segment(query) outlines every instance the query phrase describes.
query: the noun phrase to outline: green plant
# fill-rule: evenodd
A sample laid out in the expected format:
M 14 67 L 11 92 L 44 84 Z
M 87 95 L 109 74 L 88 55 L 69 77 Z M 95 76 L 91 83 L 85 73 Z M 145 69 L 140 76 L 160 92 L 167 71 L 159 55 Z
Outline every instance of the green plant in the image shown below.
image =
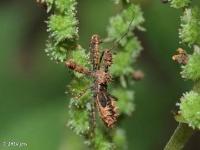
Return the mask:
M 137 57 L 142 49 L 140 43 L 134 33 L 133 30 L 137 29 L 143 31 L 144 29 L 141 25 L 144 21 L 143 15 L 139 6 L 131 3 L 128 1 L 115 1 L 118 5 L 122 4 L 123 6 L 118 14 L 110 19 L 110 22 L 108 28 L 108 36 L 103 41 L 110 43 L 115 43 L 111 50 L 116 52 L 110 72 L 113 77 L 113 82 L 108 88 L 111 94 L 118 98 L 117 105 L 119 109 L 120 119 L 116 128 L 109 129 L 104 126 L 98 118 L 94 120 L 95 107 L 93 103 L 93 90 L 84 90 L 84 94 L 79 95 L 83 89 L 87 89 L 93 82 L 92 78 L 88 78 L 80 73 L 74 72 L 71 74 L 73 79 L 68 87 L 67 92 L 71 97 L 69 107 L 69 114 L 68 125 L 76 134 L 84 137 L 87 145 L 93 149 L 99 150 L 126 149 L 126 142 L 125 131 L 120 128 L 120 122 L 123 120 L 122 117 L 131 115 L 134 110 L 134 106 L 133 102 L 134 96 L 134 92 L 132 89 L 134 82 L 132 78 L 132 74 L 134 71 L 133 67 Z M 91 68 L 88 50 L 84 49 L 78 42 L 79 37 L 78 32 L 78 21 L 76 17 L 77 8 L 76 7 L 77 3 L 76 0 L 44 0 L 40 2 L 47 5 L 47 12 L 52 12 L 47 21 L 47 24 L 49 35 L 46 46 L 46 52 L 50 59 L 58 63 L 63 63 L 69 60 L 72 60 L 78 64 L 80 64 L 84 67 Z M 126 57 L 126 60 L 122 59 Z
M 199 70 L 200 62 L 200 47 L 199 49 L 200 43 L 199 37 L 200 33 L 200 8 L 192 6 L 191 1 L 189 0 L 182 0 L 184 1 L 176 0 L 171 0 L 170 2 L 172 7 L 177 8 L 183 8 L 183 16 L 181 16 L 181 23 L 179 31 L 179 36 L 181 40 L 181 43 L 185 43 L 186 44 L 193 49 L 193 53 L 187 55 L 188 59 L 187 63 L 183 65 L 182 64 L 182 69 L 181 74 L 184 79 L 192 80 L 194 83 L 194 88 L 190 91 L 185 93 L 180 100 L 180 103 L 176 103 L 179 107 L 179 109 L 178 113 L 175 117 L 176 119 L 179 123 L 179 125 L 172 136 L 165 148 L 165 150 L 178 150 L 183 148 L 185 144 L 189 139 L 194 132 L 199 129 L 200 125 L 200 88 L 199 84 L 200 76 L 200 68 Z

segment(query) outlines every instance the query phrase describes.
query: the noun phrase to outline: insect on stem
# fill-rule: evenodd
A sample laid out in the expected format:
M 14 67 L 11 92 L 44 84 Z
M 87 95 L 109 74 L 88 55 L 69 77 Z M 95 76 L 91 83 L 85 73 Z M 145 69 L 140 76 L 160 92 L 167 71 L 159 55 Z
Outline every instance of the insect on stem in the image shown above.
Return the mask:
M 67 60 L 65 63 L 66 67 L 67 67 L 72 70 L 75 70 L 73 71 L 83 74 L 91 76 L 89 75 L 91 75 L 91 71 L 88 71 L 90 70 L 78 64 L 71 59 Z
M 112 54 L 110 50 L 109 49 L 105 49 L 101 54 L 100 49 L 100 45 L 101 41 L 100 36 L 96 34 L 91 37 L 90 46 L 90 61 L 92 66 L 91 70 L 78 64 L 72 59 L 67 60 L 65 63 L 66 67 L 74 71 L 85 75 L 90 77 L 94 79 L 93 87 L 94 87 L 92 91 L 93 92 L 93 96 L 95 101 L 90 102 L 91 106 L 90 116 L 91 118 L 91 124 L 90 126 L 91 130 L 94 130 L 96 125 L 95 116 L 95 107 L 96 107 L 98 111 L 100 116 L 107 127 L 113 127 L 114 125 L 117 121 L 118 115 L 117 108 L 115 103 L 116 99 L 108 93 L 107 89 L 107 85 L 111 82 L 111 76 L 109 73 L 109 68 L 112 64 Z

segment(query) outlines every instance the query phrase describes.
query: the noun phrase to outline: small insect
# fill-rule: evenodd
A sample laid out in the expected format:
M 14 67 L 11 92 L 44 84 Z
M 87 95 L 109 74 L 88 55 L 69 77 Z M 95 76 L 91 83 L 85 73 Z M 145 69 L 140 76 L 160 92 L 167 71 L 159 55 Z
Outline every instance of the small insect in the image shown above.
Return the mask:
M 188 56 L 187 52 L 181 48 L 178 48 L 176 52 L 177 53 L 173 55 L 172 58 L 174 61 L 180 64 L 186 65 L 188 62 L 189 57 Z
M 92 69 L 91 70 L 80 65 L 75 62 L 71 59 L 66 61 L 65 64 L 68 68 L 75 71 L 79 73 L 85 74 L 85 75 L 93 78 L 94 80 L 93 87 L 92 85 L 94 99 L 95 101 L 96 107 L 98 110 L 100 116 L 106 126 L 110 128 L 113 127 L 116 122 L 119 115 L 117 111 L 116 100 L 117 100 L 115 97 L 108 93 L 107 88 L 108 83 L 111 82 L 111 76 L 109 73 L 109 69 L 112 64 L 112 54 L 110 50 L 106 48 L 101 54 L 99 44 L 100 46 L 101 41 L 99 36 L 95 34 L 91 37 L 90 44 L 90 61 L 92 65 Z

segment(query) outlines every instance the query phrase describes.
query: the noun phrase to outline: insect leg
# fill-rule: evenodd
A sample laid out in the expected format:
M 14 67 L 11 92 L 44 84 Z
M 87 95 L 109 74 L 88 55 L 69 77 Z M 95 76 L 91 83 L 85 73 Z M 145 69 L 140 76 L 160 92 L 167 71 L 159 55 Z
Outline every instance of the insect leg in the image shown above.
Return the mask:
M 87 75 L 91 76 L 91 71 L 89 69 L 82 66 L 76 63 L 71 59 L 70 59 L 65 62 L 65 66 L 72 70 L 74 70 L 76 72 Z
M 102 63 L 102 67 L 103 67 L 105 72 L 108 72 L 109 70 L 109 68 L 112 64 L 112 54 L 110 50 L 109 49 L 105 49 L 102 54 L 100 61 L 102 61 L 99 63 Z
M 91 63 L 93 66 L 93 70 L 97 70 L 98 68 L 100 56 L 99 55 L 99 46 L 101 42 L 101 41 L 99 36 L 95 34 L 95 35 L 92 36 L 90 42 L 90 57 Z
M 88 87 L 82 90 L 81 91 L 80 93 L 75 96 L 75 100 L 76 98 L 78 100 L 86 94 L 88 89 L 90 89 L 90 87 Z

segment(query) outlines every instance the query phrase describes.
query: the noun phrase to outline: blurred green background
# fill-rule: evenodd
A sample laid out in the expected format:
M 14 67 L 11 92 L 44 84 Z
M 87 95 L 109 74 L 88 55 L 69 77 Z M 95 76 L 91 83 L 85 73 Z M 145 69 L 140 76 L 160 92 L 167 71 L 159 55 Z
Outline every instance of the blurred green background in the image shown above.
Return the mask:
M 66 126 L 68 106 L 69 99 L 64 93 L 69 80 L 69 76 L 63 65 L 59 65 L 49 60 L 44 51 L 45 45 L 45 41 L 47 37 L 45 20 L 47 19 L 45 9 L 37 4 L 32 0 L 0 0 L 0 88 L 0 150 L 22 149 L 33 150 L 83 150 L 87 149 L 82 143 L 82 139 L 70 131 Z M 174 120 L 171 111 L 176 109 L 175 104 L 184 92 L 190 89 L 192 84 L 188 81 L 183 81 L 179 74 L 181 68 L 170 59 L 176 48 L 180 47 L 178 37 L 179 17 L 181 12 L 161 3 L 159 0 L 136 0 L 141 4 L 146 21 L 144 25 L 147 30 L 146 32 L 137 34 L 142 42 L 144 49 L 138 61 L 138 67 L 144 71 L 145 75 L 145 79 L 135 84 L 136 98 L 135 97 L 136 110 L 131 117 L 124 121 L 123 125 L 126 130 L 128 138 L 128 145 L 130 150 L 161 150 L 164 146 L 175 128 L 177 124 Z M 88 42 L 92 34 L 97 33 L 104 37 L 106 36 L 106 29 L 109 17 L 115 14 L 117 10 L 111 1 L 105 0 L 80 0 L 78 7 L 79 10 L 78 15 L 80 22 L 80 43 L 86 48 L 88 48 Z M 195 134 L 185 148 L 187 150 L 200 150 L 200 135 Z M 27 143 L 27 147 L 7 147 L 1 143 L 10 141 Z

